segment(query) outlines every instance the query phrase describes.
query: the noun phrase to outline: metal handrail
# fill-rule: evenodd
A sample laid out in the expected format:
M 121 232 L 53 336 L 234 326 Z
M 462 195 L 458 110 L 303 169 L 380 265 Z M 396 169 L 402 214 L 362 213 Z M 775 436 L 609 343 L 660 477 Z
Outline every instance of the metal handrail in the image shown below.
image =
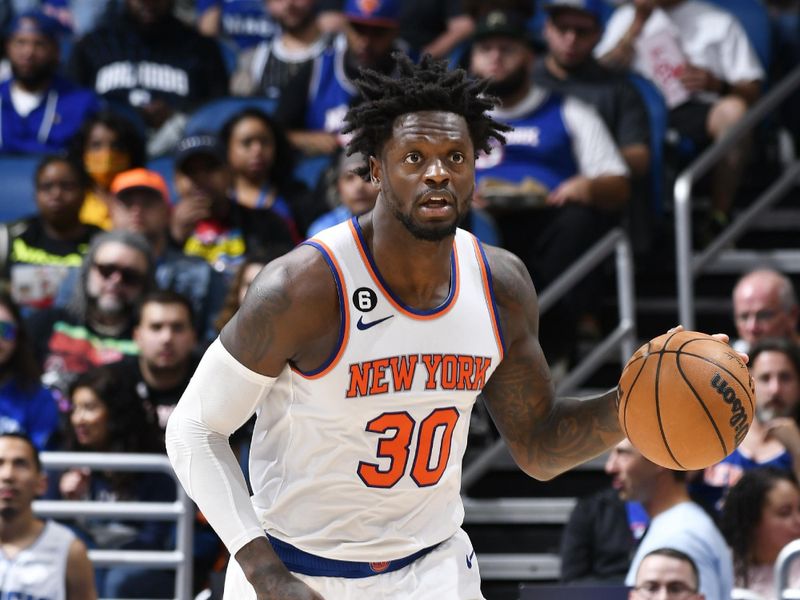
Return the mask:
M 736 220 L 737 230 L 730 232 L 724 240 L 720 239 L 702 256 L 703 264 L 696 263 L 693 258 L 691 227 L 691 202 L 693 185 L 714 166 L 718 163 L 720 159 L 757 125 L 768 116 L 796 90 L 800 87 L 800 65 L 781 80 L 778 84 L 751 107 L 742 119 L 727 131 L 720 139 L 707 149 L 688 167 L 678 177 L 674 186 L 674 199 L 677 279 L 680 323 L 689 330 L 695 327 L 693 290 L 694 278 L 705 263 L 714 258 L 724 249 L 725 245 L 741 234 L 752 219 L 745 220 L 742 216 Z M 796 180 L 796 174 L 788 182 L 784 176 L 778 189 L 774 184 L 765 195 L 787 190 L 793 185 Z
M 64 469 L 80 467 L 118 471 L 157 472 L 168 474 L 176 484 L 177 498 L 174 502 L 121 502 L 38 500 L 33 502 L 33 510 L 40 517 L 58 518 L 91 517 L 121 517 L 132 520 L 172 520 L 176 522 L 176 548 L 172 551 L 134 550 L 89 550 L 89 557 L 93 564 L 101 566 L 124 565 L 138 565 L 175 570 L 175 600 L 190 600 L 192 588 L 192 545 L 194 506 L 178 481 L 167 455 L 124 453 L 42 452 L 41 459 L 45 469 Z
M 634 350 L 635 338 L 635 309 L 632 247 L 626 234 L 621 228 L 614 228 L 589 249 L 539 295 L 540 315 L 548 310 L 584 277 L 610 255 L 615 252 L 617 280 L 618 310 L 619 321 L 617 327 L 609 334 L 573 369 L 556 386 L 556 394 L 562 395 L 572 392 L 587 379 L 615 348 L 619 348 L 621 362 L 625 363 Z M 506 450 L 502 439 L 497 439 L 477 456 L 464 468 L 462 476 L 462 493 L 490 469 L 495 460 Z

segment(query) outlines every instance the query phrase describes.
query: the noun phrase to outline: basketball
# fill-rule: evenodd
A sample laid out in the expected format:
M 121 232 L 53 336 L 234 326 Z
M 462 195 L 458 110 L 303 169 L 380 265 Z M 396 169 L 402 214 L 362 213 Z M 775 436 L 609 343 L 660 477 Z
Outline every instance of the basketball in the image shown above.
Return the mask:
M 627 362 L 620 379 L 618 393 L 618 416 L 621 427 L 632 444 L 649 460 L 659 465 L 678 470 L 702 469 L 718 462 L 731 453 L 745 437 L 753 418 L 755 397 L 754 384 L 746 365 L 730 346 L 706 334 L 692 331 L 680 331 L 659 336 L 640 347 Z

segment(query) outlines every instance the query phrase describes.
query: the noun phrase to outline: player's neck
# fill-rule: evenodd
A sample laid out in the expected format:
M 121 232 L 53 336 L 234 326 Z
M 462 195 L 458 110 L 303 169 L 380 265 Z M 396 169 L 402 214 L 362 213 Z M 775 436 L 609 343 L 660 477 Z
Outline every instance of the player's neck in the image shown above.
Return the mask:
M 429 309 L 438 307 L 448 296 L 451 283 L 451 258 L 453 250 L 453 236 L 448 236 L 440 241 L 435 242 L 417 239 L 396 218 L 391 217 L 392 221 L 371 218 L 377 213 L 373 211 L 369 216 L 361 220 L 366 241 L 379 272 L 389 287 L 407 305 L 417 309 Z

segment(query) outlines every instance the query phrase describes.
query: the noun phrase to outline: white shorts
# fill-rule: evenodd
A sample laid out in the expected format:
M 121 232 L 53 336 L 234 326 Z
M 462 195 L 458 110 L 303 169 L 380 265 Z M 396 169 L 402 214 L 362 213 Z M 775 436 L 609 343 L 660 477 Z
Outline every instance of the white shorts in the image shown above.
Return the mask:
M 468 536 L 460 528 L 452 537 L 427 554 L 405 567 L 396 571 L 362 578 L 318 577 L 297 574 L 295 575 L 327 600 L 422 600 L 484 600 L 480 590 L 480 577 L 477 559 Z M 223 600 L 256 600 L 255 592 L 246 579 L 237 561 L 230 559 L 226 575 Z

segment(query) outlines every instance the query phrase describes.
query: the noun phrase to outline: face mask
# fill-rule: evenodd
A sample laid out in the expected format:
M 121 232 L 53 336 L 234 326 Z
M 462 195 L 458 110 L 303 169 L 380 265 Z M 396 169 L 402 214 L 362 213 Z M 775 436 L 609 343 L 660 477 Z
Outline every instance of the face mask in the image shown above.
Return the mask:
M 130 158 L 128 154 L 114 149 L 101 149 L 84 152 L 84 163 L 87 171 L 95 183 L 105 188 L 109 187 L 114 177 L 119 173 L 129 168 L 130 164 Z

